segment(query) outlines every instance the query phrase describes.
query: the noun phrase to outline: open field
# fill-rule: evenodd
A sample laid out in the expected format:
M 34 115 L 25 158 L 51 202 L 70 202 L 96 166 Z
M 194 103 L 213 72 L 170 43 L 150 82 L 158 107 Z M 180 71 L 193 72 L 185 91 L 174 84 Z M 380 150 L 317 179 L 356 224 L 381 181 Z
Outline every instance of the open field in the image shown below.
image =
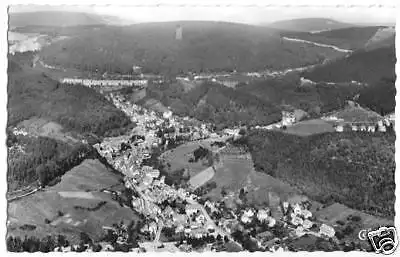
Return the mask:
M 155 99 L 148 99 L 144 102 L 143 106 L 151 110 L 158 112 L 166 112 L 170 110 L 162 104 L 162 103 Z
M 122 205 L 109 194 L 98 191 L 104 188 L 112 188 L 112 190 L 120 191 L 124 188 L 122 183 L 120 182 L 121 176 L 110 171 L 97 160 L 86 160 L 80 165 L 74 168 L 63 176 L 61 182 L 54 186 L 21 199 L 9 203 L 8 208 L 8 215 L 9 219 L 8 228 L 8 234 L 16 236 L 35 236 L 40 238 L 50 235 L 64 234 L 70 240 L 75 241 L 79 240 L 79 233 L 84 231 L 94 239 L 99 239 L 103 233 L 102 226 L 109 226 L 122 220 L 126 222 L 139 219 L 136 213 L 127 207 Z M 28 231 L 19 228 L 26 224 L 35 225 L 36 229 Z
M 350 208 L 344 205 L 337 203 L 331 205 L 316 212 L 315 213 L 316 218 L 329 225 L 334 226 L 336 231 L 343 231 L 347 227 L 352 227 L 352 228 L 345 237 L 350 240 L 354 240 L 358 241 L 367 248 L 370 247 L 369 240 L 359 240 L 359 232 L 362 230 L 376 229 L 383 226 L 394 226 L 394 220 L 387 219 L 381 218 L 364 213 Z M 348 219 L 348 217 L 359 217 L 360 219 L 357 223 Z M 341 222 L 346 223 L 342 225 L 337 224 Z
M 167 165 L 167 172 L 171 172 L 182 169 L 187 169 L 191 178 L 208 167 L 207 160 L 200 160 L 197 162 L 189 162 L 189 159 L 193 157 L 193 153 L 196 149 L 200 147 L 200 143 L 196 141 L 194 142 L 189 142 L 179 146 L 176 148 L 169 150 L 165 152 L 160 156 L 160 160 L 163 160 Z
M 68 143 L 75 143 L 79 141 L 71 136 L 70 133 L 63 133 L 63 127 L 59 124 L 55 122 L 46 120 L 41 118 L 33 117 L 23 121 L 16 126 L 26 129 L 28 133 L 33 135 L 47 137 L 62 141 Z
M 220 158 L 222 165 L 221 167 L 217 168 L 216 173 L 210 181 L 215 181 L 218 187 L 214 189 L 207 195 L 213 199 L 217 199 L 221 198 L 221 191 L 224 187 L 227 191 L 232 191 L 236 193 L 242 188 L 246 187 L 248 191 L 247 199 L 254 204 L 262 204 L 266 202 L 268 198 L 268 194 L 272 192 L 276 193 L 282 200 L 286 199 L 286 200 L 298 194 L 298 192 L 287 184 L 271 176 L 264 173 L 256 172 L 254 168 L 254 164 L 249 153 L 234 153 L 227 154 L 221 153 Z M 230 148 L 234 148 L 231 145 Z
M 319 119 L 314 119 L 312 120 L 308 120 L 302 121 L 297 123 L 292 126 L 288 126 L 286 130 L 282 130 L 282 132 L 299 136 L 307 136 L 311 135 L 324 133 L 329 132 L 335 132 L 335 130 L 333 126 L 329 123 Z
M 215 174 L 215 171 L 213 167 L 210 167 L 202 171 L 194 176 L 190 178 L 189 183 L 192 188 L 195 189 L 205 184 L 211 179 L 212 179 Z

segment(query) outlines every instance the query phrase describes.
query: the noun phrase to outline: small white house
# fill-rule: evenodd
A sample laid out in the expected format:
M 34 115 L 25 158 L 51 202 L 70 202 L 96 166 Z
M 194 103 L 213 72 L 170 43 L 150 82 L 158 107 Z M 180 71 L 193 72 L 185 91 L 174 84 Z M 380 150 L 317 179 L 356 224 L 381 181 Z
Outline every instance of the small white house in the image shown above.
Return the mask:
M 343 132 L 344 130 L 344 129 L 343 125 L 338 125 L 335 127 L 335 131 L 338 132 Z
M 386 126 L 381 125 L 383 126 L 378 126 L 378 131 L 381 132 L 386 132 Z
M 375 132 L 375 126 L 368 126 L 368 132 L 373 132 L 371 133 Z

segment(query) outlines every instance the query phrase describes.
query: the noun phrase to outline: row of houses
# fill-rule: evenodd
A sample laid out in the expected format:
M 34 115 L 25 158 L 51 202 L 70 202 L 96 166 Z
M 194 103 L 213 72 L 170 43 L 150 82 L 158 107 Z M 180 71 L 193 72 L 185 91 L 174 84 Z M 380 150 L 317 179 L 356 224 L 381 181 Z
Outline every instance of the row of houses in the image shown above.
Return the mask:
M 148 80 L 144 79 L 138 80 L 101 80 L 89 79 L 69 78 L 64 78 L 60 80 L 61 83 L 70 84 L 74 85 L 79 84 L 90 87 L 95 86 L 147 86 L 148 84 Z
M 334 126 L 336 132 L 352 131 L 371 132 L 371 133 L 378 132 L 387 132 L 388 128 L 391 124 L 384 123 L 382 124 L 368 124 L 370 125 L 362 124 L 347 123 L 341 124 L 339 123 Z

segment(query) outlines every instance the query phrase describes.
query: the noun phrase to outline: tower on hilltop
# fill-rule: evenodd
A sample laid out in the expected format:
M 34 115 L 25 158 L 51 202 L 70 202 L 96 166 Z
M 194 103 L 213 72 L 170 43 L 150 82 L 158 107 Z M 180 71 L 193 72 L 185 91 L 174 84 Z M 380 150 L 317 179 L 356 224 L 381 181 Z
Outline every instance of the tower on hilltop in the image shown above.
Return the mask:
M 181 25 L 179 25 L 176 27 L 176 31 L 175 36 L 176 40 L 182 40 L 182 29 Z

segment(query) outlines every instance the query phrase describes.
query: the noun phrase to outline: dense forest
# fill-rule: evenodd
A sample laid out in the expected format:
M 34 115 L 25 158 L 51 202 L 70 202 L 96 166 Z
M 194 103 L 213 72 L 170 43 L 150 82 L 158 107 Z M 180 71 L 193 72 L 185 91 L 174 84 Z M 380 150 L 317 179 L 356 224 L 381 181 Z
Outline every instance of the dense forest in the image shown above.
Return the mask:
M 379 81 L 362 90 L 361 91 L 358 99 L 358 103 L 363 106 L 368 108 L 382 115 L 386 115 L 387 114 L 395 111 L 396 102 L 395 99 L 396 93 L 395 78 L 384 78 Z
M 8 190 L 12 190 L 38 182 L 43 186 L 56 181 L 52 181 L 62 175 L 67 171 L 79 164 L 86 158 L 96 157 L 97 153 L 94 149 L 87 145 L 81 144 L 76 144 L 72 145 L 46 137 L 16 137 L 9 133 L 7 145 L 10 146 L 17 144 L 23 147 L 23 152 L 17 151 L 9 151 L 8 158 L 8 170 L 7 174 Z
M 339 133 L 329 133 L 305 137 L 300 137 L 279 132 L 263 131 L 251 131 L 241 142 L 249 147 L 257 170 L 281 179 L 297 187 L 316 200 L 326 203 L 333 201 L 339 202 L 354 208 L 368 212 L 375 215 L 390 217 L 394 216 L 395 187 L 394 176 L 395 169 L 394 148 L 395 136 L 393 132 L 383 133 L 357 133 L 353 132 Z
M 123 112 L 118 109 L 102 95 L 94 90 L 80 85 L 72 86 L 60 83 L 49 78 L 46 74 L 37 72 L 26 67 L 23 69 L 16 63 L 11 61 L 8 84 L 8 126 L 13 126 L 24 120 L 28 119 L 34 116 L 43 118 L 60 123 L 65 129 L 75 131 L 79 133 L 92 133 L 98 136 L 106 136 L 110 134 L 119 134 L 126 126 L 133 126 L 128 118 Z
M 344 82 L 357 81 L 366 83 L 370 83 L 378 81 L 384 77 L 391 78 L 395 77 L 395 66 L 396 62 L 395 45 L 393 42 L 392 46 L 375 49 L 370 51 L 362 50 L 356 52 L 345 58 L 338 59 L 316 68 L 310 71 L 304 72 L 303 76 L 314 81 L 337 82 Z
M 184 86 L 177 83 L 165 85 L 155 85 L 147 87 L 147 94 L 146 98 L 140 101 L 144 101 L 149 98 L 156 99 L 166 106 L 170 106 L 173 112 L 179 115 L 186 116 L 190 116 L 200 120 L 214 123 L 220 128 L 230 127 L 240 125 L 264 125 L 279 121 L 281 117 L 280 110 L 272 104 L 253 95 L 220 85 L 212 83 L 206 82 L 185 93 Z
M 274 104 L 277 106 L 282 105 L 289 105 L 304 110 L 311 116 L 318 116 L 322 113 L 328 112 L 340 108 L 344 106 L 346 100 L 352 99 L 355 95 L 361 91 L 364 87 L 348 83 L 329 85 L 325 83 L 317 83 L 316 85 L 306 84 L 301 84 L 299 75 L 295 74 L 291 74 L 283 77 L 267 79 L 262 81 L 256 81 L 246 85 L 242 86 L 236 89 L 242 93 L 250 93 L 257 97 Z

